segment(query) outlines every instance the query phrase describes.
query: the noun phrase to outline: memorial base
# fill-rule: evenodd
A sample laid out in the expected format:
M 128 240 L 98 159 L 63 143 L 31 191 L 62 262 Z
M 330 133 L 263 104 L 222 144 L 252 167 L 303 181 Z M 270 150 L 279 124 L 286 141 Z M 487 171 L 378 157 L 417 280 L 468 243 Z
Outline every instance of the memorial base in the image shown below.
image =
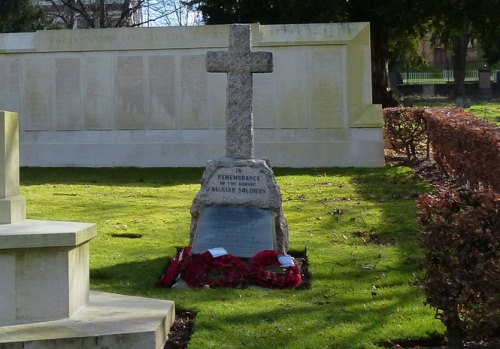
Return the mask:
M 10 325 L 23 322 L 48 320 L 62 318 L 70 316 L 87 303 L 89 284 L 89 241 L 96 236 L 96 224 L 54 221 L 24 220 L 18 223 L 0 225 L 0 325 Z

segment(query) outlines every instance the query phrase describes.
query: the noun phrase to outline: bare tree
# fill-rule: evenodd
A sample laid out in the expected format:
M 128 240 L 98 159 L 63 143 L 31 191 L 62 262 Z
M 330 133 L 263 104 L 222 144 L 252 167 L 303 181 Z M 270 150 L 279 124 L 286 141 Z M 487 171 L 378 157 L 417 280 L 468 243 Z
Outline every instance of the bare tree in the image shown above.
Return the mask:
M 181 0 L 37 0 L 38 4 L 52 21 L 53 27 L 74 28 L 96 28 L 119 27 L 151 26 L 194 25 L 200 23 L 201 19 L 197 11 L 189 8 L 185 2 Z
M 143 7 L 143 15 L 149 26 L 175 26 L 198 25 L 202 23 L 201 13 L 189 6 L 187 1 L 179 0 L 147 0 Z

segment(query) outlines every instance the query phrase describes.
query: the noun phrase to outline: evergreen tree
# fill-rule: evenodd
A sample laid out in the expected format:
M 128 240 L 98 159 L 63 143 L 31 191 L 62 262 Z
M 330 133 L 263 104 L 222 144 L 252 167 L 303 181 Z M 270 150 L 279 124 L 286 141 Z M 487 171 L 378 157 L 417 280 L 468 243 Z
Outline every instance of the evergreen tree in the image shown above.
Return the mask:
M 428 20 L 418 1 L 410 0 L 275 0 L 191 0 L 190 4 L 201 11 L 206 24 L 248 23 L 257 22 L 264 24 L 350 22 L 370 22 L 371 27 L 373 102 L 377 104 L 381 104 L 385 107 L 399 104 L 389 89 L 388 72 L 388 65 L 390 61 L 400 59 L 414 51 L 423 35 L 425 26 Z
M 34 31 L 40 29 L 46 28 L 46 23 L 43 12 L 36 6 L 31 4 L 30 0 L 0 0 L 0 33 Z

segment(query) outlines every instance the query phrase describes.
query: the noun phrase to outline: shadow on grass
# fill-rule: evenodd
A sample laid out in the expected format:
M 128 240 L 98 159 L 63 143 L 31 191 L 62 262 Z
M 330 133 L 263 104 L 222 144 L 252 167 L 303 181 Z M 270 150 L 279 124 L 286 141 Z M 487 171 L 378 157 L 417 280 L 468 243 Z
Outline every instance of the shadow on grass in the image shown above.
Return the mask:
M 90 268 L 90 278 L 91 288 L 106 290 L 112 289 L 121 292 L 129 294 L 147 294 L 151 289 L 155 288 L 159 280 L 161 274 L 164 270 L 166 265 L 171 261 L 171 257 L 167 257 L 117 264 L 100 268 Z
M 81 184 L 104 185 L 137 186 L 148 186 L 152 187 L 161 186 L 170 186 L 182 184 L 199 184 L 204 169 L 200 168 L 137 168 L 133 167 L 127 168 L 47 168 L 23 167 L 20 171 L 21 184 L 24 186 L 47 184 Z
M 66 168 L 52 167 L 48 168 L 36 167 L 21 167 L 20 172 L 21 184 L 27 186 L 31 185 L 52 184 L 81 184 L 104 185 L 145 186 L 167 186 L 183 184 L 199 184 L 204 170 L 204 168 L 139 168 L 133 167 L 111 168 Z M 276 176 L 281 176 L 320 175 L 327 172 L 332 172 L 350 175 L 355 175 L 361 170 L 356 168 L 326 169 L 319 168 L 315 169 L 275 168 L 273 170 Z M 370 171 L 370 169 L 360 169 L 364 172 Z
M 51 167 L 47 168 L 37 167 L 22 167 L 20 170 L 21 185 L 62 184 L 121 185 L 134 186 L 165 186 L 184 184 L 198 184 L 203 174 L 204 168 L 142 168 L 130 167 L 108 168 L 71 168 Z M 273 170 L 276 176 L 299 175 L 311 175 L 324 173 L 326 171 L 332 171 L 332 169 L 306 169 L 284 168 L 274 168 Z M 335 173 L 341 171 L 342 173 L 351 174 L 357 173 L 360 169 L 348 168 L 343 169 L 335 169 Z
M 227 312 L 220 314 L 213 320 L 208 317 L 201 317 L 196 325 L 196 332 L 216 332 L 224 328 L 232 328 L 236 323 L 239 330 L 248 327 L 258 328 L 264 324 L 260 331 L 245 338 L 242 332 L 240 347 L 249 348 L 260 348 L 272 342 L 272 347 L 286 348 L 291 347 L 297 348 L 297 341 L 302 341 L 309 336 L 328 336 L 328 332 L 342 331 L 342 327 L 350 327 L 355 321 L 358 325 L 355 330 L 334 339 L 332 348 L 350 348 L 359 347 L 359 337 L 369 338 L 379 332 L 397 312 L 397 310 L 415 297 L 414 291 L 408 289 L 403 293 L 396 296 L 385 296 L 377 300 L 386 303 L 382 310 L 372 306 L 364 306 L 368 303 L 364 296 L 354 294 L 348 299 L 338 300 L 334 298 L 328 302 L 301 302 L 289 307 L 266 309 L 262 307 L 255 307 L 252 312 L 236 313 Z M 289 323 L 289 318 L 300 323 L 301 333 L 294 332 L 293 323 Z M 314 339 L 309 345 L 310 349 L 315 347 Z
M 381 214 L 380 225 L 374 228 L 377 232 L 378 236 L 370 241 L 379 245 L 393 245 L 398 248 L 402 256 L 406 256 L 409 251 L 414 252 L 419 250 L 418 235 L 418 227 L 416 219 L 416 203 L 420 195 L 431 191 L 431 185 L 418 179 L 417 175 L 411 170 L 404 168 L 393 167 L 384 169 L 384 171 L 376 171 L 356 176 L 352 180 L 359 195 L 366 200 L 375 203 Z
M 359 195 L 365 199 L 377 203 L 381 214 L 381 225 L 375 228 L 378 234 L 378 238 L 375 242 L 383 247 L 385 242 L 395 248 L 399 256 L 399 264 L 395 267 L 399 274 L 413 275 L 413 284 L 418 285 L 417 275 L 421 272 L 420 261 L 422 257 L 419 241 L 419 230 L 416 218 L 417 211 L 416 204 L 419 196 L 432 190 L 430 184 L 421 181 L 412 170 L 396 167 L 387 168 L 382 172 L 376 171 L 354 177 L 352 181 Z M 427 338 L 432 341 L 437 337 L 443 338 L 441 333 L 422 334 L 422 338 L 413 338 L 420 340 Z M 420 296 L 424 300 L 424 296 L 415 286 L 415 295 Z M 379 270 L 385 274 L 389 274 L 395 268 L 391 270 Z M 386 343 L 391 343 L 397 338 L 388 338 Z M 403 299 L 403 304 L 406 298 Z

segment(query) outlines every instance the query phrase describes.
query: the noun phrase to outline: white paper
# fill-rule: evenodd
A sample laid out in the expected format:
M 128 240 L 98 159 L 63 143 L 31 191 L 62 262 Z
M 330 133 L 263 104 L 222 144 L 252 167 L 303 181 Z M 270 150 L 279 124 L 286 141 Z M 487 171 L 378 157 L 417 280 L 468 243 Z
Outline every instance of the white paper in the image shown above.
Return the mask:
M 289 267 L 294 266 L 294 258 L 288 255 L 283 255 L 278 257 L 278 261 L 280 262 L 281 266 L 281 267 L 285 268 Z
M 208 252 L 213 256 L 211 257 L 215 258 L 226 255 L 229 253 L 222 247 L 216 247 L 218 248 L 214 248 L 208 249 Z

